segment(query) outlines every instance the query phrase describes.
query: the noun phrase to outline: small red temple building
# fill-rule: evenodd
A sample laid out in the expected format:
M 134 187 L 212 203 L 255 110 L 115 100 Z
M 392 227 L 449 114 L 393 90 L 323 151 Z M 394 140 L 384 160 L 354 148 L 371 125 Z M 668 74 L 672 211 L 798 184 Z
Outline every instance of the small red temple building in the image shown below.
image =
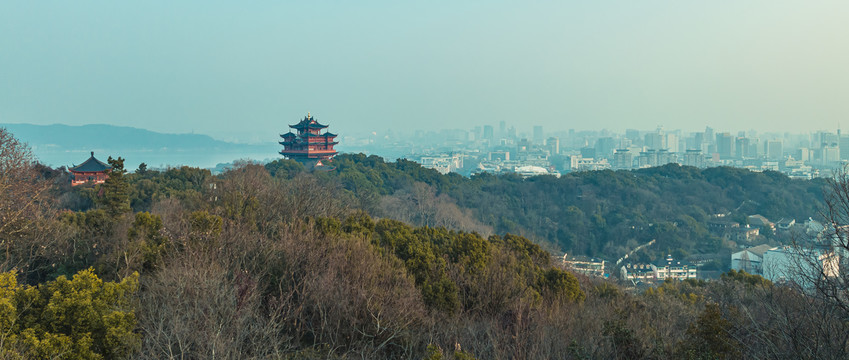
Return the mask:
M 72 174 L 71 179 L 71 185 L 74 186 L 81 185 L 90 182 L 96 184 L 103 184 L 108 177 L 109 170 L 111 172 L 111 166 L 98 160 L 94 156 L 94 152 L 91 152 L 91 157 L 81 164 L 70 168 L 69 170 Z
M 328 160 L 338 153 L 333 146 L 339 143 L 334 140 L 337 135 L 329 132 L 321 133 L 321 131 L 329 126 L 318 123 L 308 112 L 307 116 L 298 123 L 294 125 L 289 125 L 290 128 L 294 129 L 298 132 L 294 134 L 291 130 L 287 133 L 280 135 L 283 141 L 278 142 L 285 147 L 280 153 L 290 159 L 309 164 L 321 165 L 321 160 Z

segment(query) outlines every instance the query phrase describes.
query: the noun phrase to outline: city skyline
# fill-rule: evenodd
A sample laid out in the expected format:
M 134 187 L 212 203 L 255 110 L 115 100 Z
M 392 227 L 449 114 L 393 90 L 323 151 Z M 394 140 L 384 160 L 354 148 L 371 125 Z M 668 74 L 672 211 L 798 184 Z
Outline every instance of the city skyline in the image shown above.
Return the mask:
M 397 4 L 378 0 L 353 4 L 314 2 L 300 4 L 188 2 L 178 4 L 6 3 L 0 6 L 0 47 L 6 50 L 0 61 L 0 123 L 64 124 L 75 125 L 98 123 L 135 127 L 168 133 L 202 133 L 227 141 L 256 142 L 272 137 L 310 110 L 319 120 L 333 123 L 340 135 L 360 130 L 468 128 L 505 121 L 550 129 L 652 129 L 659 125 L 696 132 L 706 125 L 729 131 L 764 129 L 795 133 L 835 129 L 849 117 L 849 74 L 842 65 L 849 62 L 849 46 L 839 38 L 849 14 L 849 5 L 843 2 L 779 3 L 764 0 L 737 4 L 688 4 L 656 2 L 557 3 L 463 2 Z

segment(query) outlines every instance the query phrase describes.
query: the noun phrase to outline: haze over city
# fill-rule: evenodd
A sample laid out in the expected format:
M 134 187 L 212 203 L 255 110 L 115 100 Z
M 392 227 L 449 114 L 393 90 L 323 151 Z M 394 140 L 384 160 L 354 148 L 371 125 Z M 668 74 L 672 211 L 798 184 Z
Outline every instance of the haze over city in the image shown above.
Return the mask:
M 849 359 L 849 51 L 849 1 L 754 1 L 741 2 L 599 1 L 271 1 L 93 2 L 0 2 L 0 359 L 636 359 Z
M 191 1 L 165 5 L 161 3 L 9 2 L 0 5 L 0 123 L 60 124 L 77 125 L 96 123 L 135 127 L 162 132 L 207 134 L 221 140 L 256 143 L 270 141 L 309 111 L 341 134 L 365 131 L 454 128 L 468 129 L 504 121 L 522 126 L 545 126 L 546 130 L 655 129 L 659 124 L 668 129 L 735 131 L 742 130 L 812 132 L 848 123 L 849 43 L 843 39 L 849 4 L 838 1 L 806 2 L 749 1 L 744 3 L 604 2 L 394 2 L 374 1 L 351 3 L 318 1 L 296 4 L 265 1 L 248 4 Z

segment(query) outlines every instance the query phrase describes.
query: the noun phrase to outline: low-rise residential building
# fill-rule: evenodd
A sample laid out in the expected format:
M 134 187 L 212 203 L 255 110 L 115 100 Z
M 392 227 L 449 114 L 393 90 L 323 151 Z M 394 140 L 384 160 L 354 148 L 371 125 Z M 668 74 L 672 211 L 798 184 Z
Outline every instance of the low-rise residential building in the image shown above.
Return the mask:
M 668 279 L 683 280 L 697 278 L 697 267 L 683 261 L 675 261 L 670 254 L 664 261 L 658 264 L 627 264 L 620 269 L 620 275 L 623 280 L 627 280 L 635 282 L 639 281 L 648 282 L 663 281 Z
M 771 222 L 765 217 L 758 214 L 748 216 L 747 220 L 750 226 L 760 228 L 764 232 L 775 233 L 775 224 Z
M 718 235 L 722 235 L 728 230 L 735 228 L 739 228 L 739 223 L 735 222 L 724 217 L 716 217 L 707 221 L 707 225 L 708 229 Z
M 832 250 L 820 248 L 808 248 L 789 246 L 784 246 L 771 249 L 764 253 L 762 266 L 764 278 L 777 283 L 793 283 L 806 288 L 812 287 L 815 281 L 822 278 L 829 278 L 838 276 L 839 264 L 839 258 Z
M 573 171 L 589 171 L 610 169 L 611 167 L 607 159 L 597 159 L 589 157 L 584 157 L 581 155 L 574 155 L 568 157 L 567 162 L 568 166 L 565 167 Z
M 605 277 L 605 260 L 602 259 L 592 258 L 581 256 L 569 256 L 568 254 L 564 254 L 562 261 L 563 266 L 575 272 L 590 276 Z
M 782 218 L 777 221 L 775 225 L 776 225 L 777 230 L 782 231 L 789 231 L 796 223 L 795 219 L 789 218 Z
M 751 274 L 763 275 L 762 266 L 764 253 L 765 253 L 774 247 L 765 244 L 748 248 L 732 254 L 731 259 L 731 268 L 738 271 L 744 271 Z
M 656 280 L 656 275 L 652 264 L 630 264 L 630 263 L 621 267 L 620 272 L 620 276 L 622 280 L 630 281 L 635 283 L 638 282 L 652 282 Z
M 444 155 L 421 156 L 419 160 L 422 167 L 436 170 L 442 174 L 447 174 L 463 167 L 463 156 L 459 154 L 442 154 Z
M 675 279 L 680 280 L 693 279 L 697 278 L 697 268 L 686 262 L 678 261 L 674 260 L 669 254 L 665 262 L 658 265 L 654 265 L 657 280 Z
M 749 243 L 758 238 L 759 234 L 759 228 L 755 227 L 749 227 L 748 225 L 745 227 L 734 227 L 726 230 L 722 237 L 738 242 L 745 242 Z

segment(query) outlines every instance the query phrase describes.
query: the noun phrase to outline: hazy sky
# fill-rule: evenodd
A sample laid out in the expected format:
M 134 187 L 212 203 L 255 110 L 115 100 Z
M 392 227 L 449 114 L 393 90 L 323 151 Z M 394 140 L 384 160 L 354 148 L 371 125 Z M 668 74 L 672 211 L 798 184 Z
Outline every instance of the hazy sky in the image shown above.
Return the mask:
M 163 132 L 198 132 L 226 140 L 257 141 L 276 136 L 309 111 L 339 134 L 361 130 L 463 128 L 505 121 L 525 130 L 538 123 L 548 130 L 569 129 L 679 128 L 693 130 L 710 125 L 718 130 L 803 131 L 849 125 L 849 2 L 841 1 L 475 1 L 312 1 L 293 3 L 282 1 L 5 1 L 0 4 L 0 122 L 127 125 Z

